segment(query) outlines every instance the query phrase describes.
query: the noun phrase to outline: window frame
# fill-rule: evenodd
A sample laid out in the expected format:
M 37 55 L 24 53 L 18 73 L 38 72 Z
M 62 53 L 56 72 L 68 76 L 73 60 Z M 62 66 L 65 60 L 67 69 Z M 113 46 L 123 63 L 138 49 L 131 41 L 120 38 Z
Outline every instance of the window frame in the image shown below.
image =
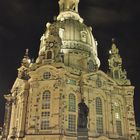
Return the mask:
M 96 117 L 96 130 L 98 134 L 103 134 L 104 132 L 104 119 L 103 115 L 104 117 L 103 110 L 103 102 L 101 97 L 96 97 L 95 101 L 95 105 Z
M 69 102 L 68 100 L 69 104 L 69 110 L 68 108 L 69 112 L 76 112 L 76 98 L 74 94 L 72 93 L 69 94 L 69 100 L 68 98 Z
M 120 105 L 119 101 L 115 101 L 114 104 L 114 116 L 115 122 L 116 126 L 115 124 L 116 129 L 116 133 L 120 136 L 122 136 L 123 135 L 122 122 L 121 107 L 121 103 Z M 118 125 L 118 123 L 119 123 L 119 124 Z
M 45 90 L 41 95 L 42 100 L 40 101 L 42 101 L 41 104 L 41 110 L 42 108 L 40 116 L 41 115 L 40 119 L 41 117 L 40 126 L 40 130 L 48 130 L 50 125 L 50 119 L 51 111 L 50 113 L 51 105 L 51 92 L 49 90 Z

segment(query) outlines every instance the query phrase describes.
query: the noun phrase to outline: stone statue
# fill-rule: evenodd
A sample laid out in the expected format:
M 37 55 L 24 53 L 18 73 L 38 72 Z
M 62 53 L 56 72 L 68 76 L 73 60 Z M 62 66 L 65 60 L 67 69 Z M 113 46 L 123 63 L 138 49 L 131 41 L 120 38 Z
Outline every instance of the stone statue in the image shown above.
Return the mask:
M 88 107 L 87 106 L 84 102 L 84 99 L 82 99 L 82 100 L 78 105 L 78 128 L 87 128 L 87 118 L 89 111 Z

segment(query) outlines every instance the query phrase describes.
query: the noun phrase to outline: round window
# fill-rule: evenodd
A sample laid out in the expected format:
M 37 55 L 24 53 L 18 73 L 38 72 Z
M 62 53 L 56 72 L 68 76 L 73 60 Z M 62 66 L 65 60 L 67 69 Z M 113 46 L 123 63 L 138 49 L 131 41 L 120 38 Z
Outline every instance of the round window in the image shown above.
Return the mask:
M 46 79 L 50 79 L 51 75 L 51 73 L 50 72 L 46 72 L 43 74 L 43 78 Z

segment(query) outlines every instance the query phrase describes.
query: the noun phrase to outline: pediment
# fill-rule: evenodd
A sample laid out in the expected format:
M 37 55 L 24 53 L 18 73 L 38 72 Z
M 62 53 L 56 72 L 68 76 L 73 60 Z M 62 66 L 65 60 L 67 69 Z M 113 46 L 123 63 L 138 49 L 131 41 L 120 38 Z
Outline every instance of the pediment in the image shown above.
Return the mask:
M 97 73 L 98 77 L 107 82 L 113 85 L 117 85 L 116 81 L 112 79 L 112 78 L 102 71 L 98 71 Z
M 32 80 L 33 79 L 40 80 L 44 80 L 51 79 L 49 80 L 54 79 L 58 79 L 60 75 L 61 77 L 62 73 L 62 70 L 58 69 L 53 66 L 49 65 L 44 65 L 46 66 L 42 66 L 40 67 L 34 71 L 29 72 L 29 74 Z
M 114 86 L 118 84 L 110 77 L 105 73 L 102 71 L 96 71 L 98 72 L 89 73 L 84 75 L 83 78 L 84 82 L 88 84 L 96 82 L 94 83 L 99 84 L 105 85 Z

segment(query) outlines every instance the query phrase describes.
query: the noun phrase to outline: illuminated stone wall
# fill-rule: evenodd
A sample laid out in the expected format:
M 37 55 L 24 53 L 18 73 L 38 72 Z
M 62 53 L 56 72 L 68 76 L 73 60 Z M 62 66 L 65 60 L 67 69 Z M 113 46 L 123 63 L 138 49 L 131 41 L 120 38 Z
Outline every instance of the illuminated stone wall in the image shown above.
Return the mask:
M 109 69 L 108 73 L 99 70 L 100 64 L 97 51 L 97 43 L 92 34 L 92 28 L 85 25 L 82 18 L 78 14 L 78 1 L 74 0 L 66 1 L 59 1 L 60 8 L 60 13 L 54 23 L 47 23 L 46 27 L 46 31 L 41 38 L 40 48 L 37 59 L 34 61 L 30 61 L 28 48 L 22 61 L 21 66 L 18 70 L 18 75 L 9 95 L 4 96 L 10 104 L 9 109 L 11 108 L 11 113 L 7 113 L 5 121 L 5 138 L 20 140 L 77 140 L 78 135 L 86 134 L 88 140 L 106 140 L 117 139 L 133 140 L 136 136 L 136 131 L 134 111 L 133 101 L 134 89 L 127 77 L 127 73 L 122 67 L 122 59 L 119 53 L 119 51 L 114 41 L 112 42 L 112 46 L 109 52 Z M 78 104 L 82 102 L 83 100 L 88 109 L 88 114 L 86 117 L 87 123 L 85 128 L 78 128 L 79 114 L 79 109 Z M 81 134 L 82 130 L 84 133 Z

